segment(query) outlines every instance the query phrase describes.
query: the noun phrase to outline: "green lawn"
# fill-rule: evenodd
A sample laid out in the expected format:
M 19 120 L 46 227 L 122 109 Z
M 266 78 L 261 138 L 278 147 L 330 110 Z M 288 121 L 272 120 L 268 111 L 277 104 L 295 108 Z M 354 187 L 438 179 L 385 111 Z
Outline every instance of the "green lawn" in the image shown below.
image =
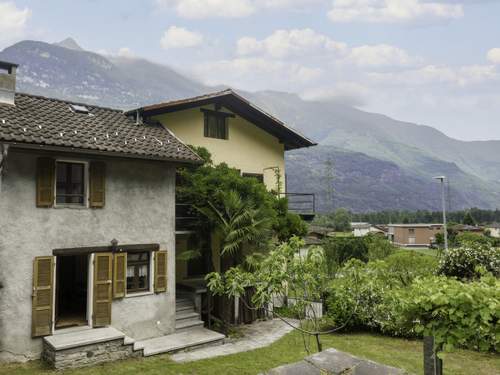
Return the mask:
M 426 255 L 435 256 L 439 255 L 438 254 L 436 249 L 422 248 L 399 248 L 400 251 L 412 251 Z
M 89 368 L 64 372 L 64 374 L 81 375 L 129 375 L 145 374 L 149 375 L 158 374 L 164 375 L 175 374 L 187 375 L 198 374 L 212 374 L 216 375 L 229 374 L 256 374 L 262 371 L 287 363 L 298 361 L 308 354 L 304 351 L 301 335 L 295 333 L 291 333 L 269 347 L 248 352 L 184 364 L 176 364 L 170 361 L 167 355 L 140 359 L 127 360 Z M 350 352 L 355 355 L 390 365 L 403 368 L 415 374 L 422 374 L 421 342 L 390 338 L 377 335 L 360 333 L 361 334 L 329 335 L 323 337 L 324 348 L 333 347 L 339 350 Z M 467 351 L 459 351 L 446 355 L 444 361 L 445 375 L 491 375 L 500 374 L 500 355 L 483 354 Z M 20 365 L 3 365 L 0 369 L 2 375 L 60 374 L 43 367 L 38 360 L 31 363 Z M 314 347 L 312 339 L 310 346 Z

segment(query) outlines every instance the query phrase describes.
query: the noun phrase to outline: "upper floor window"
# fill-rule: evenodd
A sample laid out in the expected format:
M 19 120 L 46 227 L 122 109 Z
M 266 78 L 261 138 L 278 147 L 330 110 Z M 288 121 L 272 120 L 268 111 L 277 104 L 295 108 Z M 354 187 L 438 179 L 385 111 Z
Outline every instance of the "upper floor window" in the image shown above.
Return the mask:
M 86 200 L 85 199 L 86 186 L 85 181 L 85 164 L 77 162 L 68 162 L 58 161 L 56 164 L 56 204 L 81 205 L 81 206 L 85 205 Z
M 219 139 L 228 139 L 228 117 L 231 117 L 232 115 L 227 113 L 207 110 L 204 110 L 204 136 L 207 137 Z

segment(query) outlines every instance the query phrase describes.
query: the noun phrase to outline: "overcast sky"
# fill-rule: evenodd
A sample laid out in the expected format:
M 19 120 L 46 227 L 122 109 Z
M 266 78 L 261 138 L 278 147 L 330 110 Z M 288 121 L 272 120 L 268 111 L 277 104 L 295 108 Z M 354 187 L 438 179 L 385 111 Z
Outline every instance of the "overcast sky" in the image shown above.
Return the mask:
M 31 39 L 53 42 L 72 36 L 83 48 L 102 53 L 144 57 L 173 67 L 208 84 L 224 84 L 251 91 L 267 89 L 295 92 L 308 100 L 336 100 L 366 110 L 385 114 L 398 119 L 433 126 L 458 139 L 500 139 L 500 0 L 235 0 L 88 0 L 72 1 L 40 0 L 10 1 L 0 0 L 0 49 L 20 40 Z

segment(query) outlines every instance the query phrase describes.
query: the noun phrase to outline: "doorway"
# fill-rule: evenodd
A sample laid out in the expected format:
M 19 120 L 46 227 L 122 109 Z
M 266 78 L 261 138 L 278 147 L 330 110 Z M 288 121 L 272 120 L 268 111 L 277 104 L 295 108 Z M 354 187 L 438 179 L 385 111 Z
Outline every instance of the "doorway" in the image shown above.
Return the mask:
M 56 268 L 56 295 L 55 318 L 55 328 L 58 329 L 86 325 L 88 324 L 87 314 L 88 292 L 88 273 L 89 255 L 71 255 L 69 256 L 58 256 Z

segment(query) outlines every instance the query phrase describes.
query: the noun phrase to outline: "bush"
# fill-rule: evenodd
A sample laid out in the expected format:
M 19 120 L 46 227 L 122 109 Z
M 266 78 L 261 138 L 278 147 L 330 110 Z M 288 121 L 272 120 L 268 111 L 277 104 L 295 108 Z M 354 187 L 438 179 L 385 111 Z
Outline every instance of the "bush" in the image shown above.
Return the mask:
M 338 237 L 334 238 L 327 238 L 323 243 L 328 270 L 330 275 L 333 275 L 340 266 L 342 266 L 347 261 L 351 259 L 357 259 L 364 262 L 368 261 L 368 248 L 367 244 L 362 237 Z
M 402 286 L 407 286 L 411 284 L 415 278 L 430 276 L 436 274 L 438 267 L 438 261 L 436 257 L 420 254 L 413 251 L 400 251 L 386 258 L 385 262 L 387 266 L 387 271 L 390 277 L 398 279 Z
M 434 336 L 438 346 L 443 345 L 443 349 L 447 351 L 460 347 L 484 351 L 492 350 L 498 352 L 500 340 L 498 329 L 500 321 L 500 281 L 489 275 L 474 282 L 464 283 L 454 279 L 443 277 L 429 277 L 416 280 L 410 288 L 403 289 L 394 296 L 401 302 L 397 305 L 401 310 L 401 315 L 406 323 L 406 327 L 412 327 L 419 334 Z
M 443 253 L 439 262 L 439 273 L 446 276 L 452 276 L 464 279 L 468 279 L 475 278 L 480 276 L 479 268 L 483 268 L 497 277 L 500 277 L 500 249 L 478 243 L 470 242 L 464 242 L 461 247 L 451 248 Z
M 368 249 L 368 259 L 371 260 L 383 259 L 391 255 L 395 252 L 396 248 L 392 243 L 385 238 L 379 236 L 375 234 L 370 234 L 364 237 L 364 241 L 366 242 Z
M 480 234 L 475 233 L 465 232 L 466 233 L 461 233 L 455 236 L 455 244 L 459 246 L 465 244 L 470 243 L 482 245 L 491 245 L 492 243 L 491 239 L 487 237 Z

